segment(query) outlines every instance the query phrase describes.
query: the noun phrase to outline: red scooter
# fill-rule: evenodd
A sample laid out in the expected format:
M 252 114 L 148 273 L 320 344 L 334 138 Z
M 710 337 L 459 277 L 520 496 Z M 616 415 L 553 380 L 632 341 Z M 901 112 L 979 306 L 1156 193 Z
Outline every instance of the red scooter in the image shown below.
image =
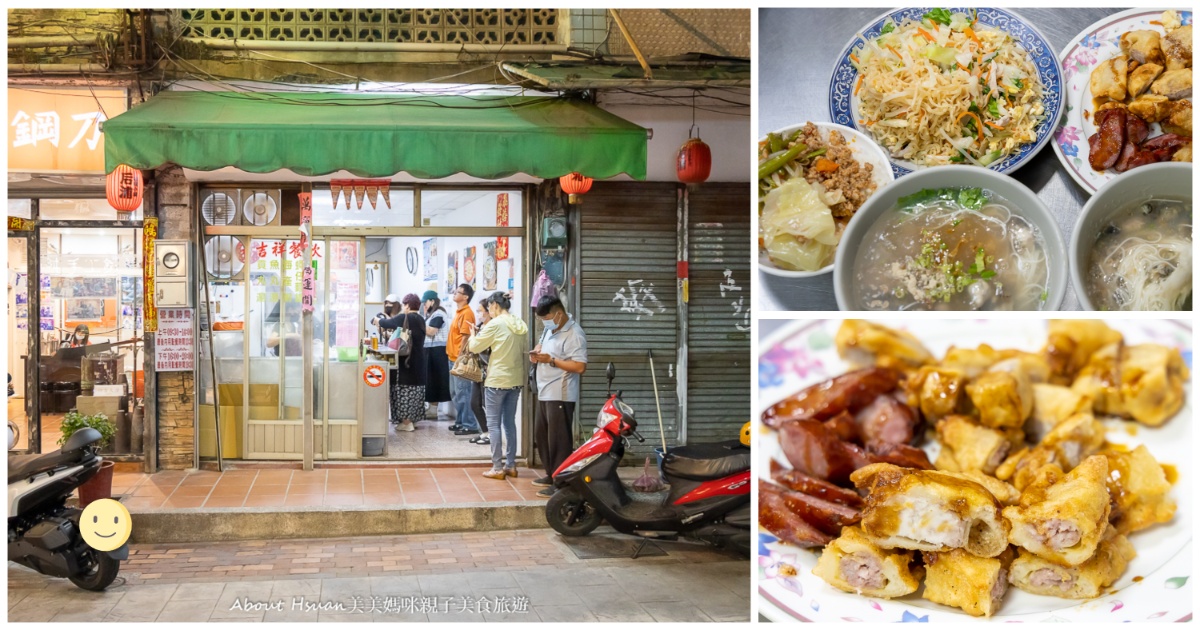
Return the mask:
M 606 372 L 610 397 L 598 415 L 598 430 L 555 471 L 553 479 L 557 491 L 547 502 L 546 515 L 551 528 L 566 536 L 584 536 L 606 521 L 619 532 L 649 539 L 675 539 L 681 536 L 738 551 L 749 556 L 751 535 L 750 484 L 751 450 L 739 440 L 708 444 L 687 445 L 668 449 L 662 463 L 662 472 L 670 490 L 657 493 L 631 493 L 616 474 L 624 454 L 626 441 L 631 436 L 641 442 L 645 439 L 638 433 L 634 410 L 621 400 L 621 392 L 612 395 L 611 385 L 615 375 L 614 366 L 609 362 Z

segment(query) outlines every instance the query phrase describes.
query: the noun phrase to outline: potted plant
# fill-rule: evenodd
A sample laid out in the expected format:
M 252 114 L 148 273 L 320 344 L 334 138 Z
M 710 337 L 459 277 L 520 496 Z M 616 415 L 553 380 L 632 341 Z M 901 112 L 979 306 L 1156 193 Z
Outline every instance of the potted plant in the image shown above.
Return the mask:
M 60 446 L 66 442 L 72 434 L 84 428 L 92 428 L 98 431 L 102 437 L 99 445 L 101 449 L 109 444 L 116 432 L 116 426 L 103 414 L 88 415 L 72 411 L 65 415 L 61 425 L 61 436 L 58 442 Z M 99 471 L 79 487 L 79 501 L 81 509 L 97 499 L 111 498 L 114 462 L 103 460 Z

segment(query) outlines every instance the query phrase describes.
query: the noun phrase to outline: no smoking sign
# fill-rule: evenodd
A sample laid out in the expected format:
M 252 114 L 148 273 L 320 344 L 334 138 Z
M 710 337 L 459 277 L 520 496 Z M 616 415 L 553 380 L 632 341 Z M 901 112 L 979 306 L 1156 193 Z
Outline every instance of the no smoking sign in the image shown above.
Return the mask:
M 373 365 L 367 367 L 363 374 L 364 381 L 371 387 L 379 387 L 384 383 L 385 377 L 384 369 L 377 365 Z

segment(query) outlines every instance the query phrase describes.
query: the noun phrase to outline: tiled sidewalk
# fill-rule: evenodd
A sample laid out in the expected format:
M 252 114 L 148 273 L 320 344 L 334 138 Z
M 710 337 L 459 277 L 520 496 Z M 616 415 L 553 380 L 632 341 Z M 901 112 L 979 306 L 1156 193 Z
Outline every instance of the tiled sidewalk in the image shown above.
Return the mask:
M 8 574 L 9 622 L 79 621 L 336 621 L 412 622 L 417 621 L 627 621 L 653 622 L 748 621 L 750 617 L 750 561 L 702 546 L 659 542 L 666 555 L 580 560 L 552 530 L 508 531 L 306 540 L 179 544 L 131 545 L 131 559 L 121 565 L 121 580 L 103 593 L 86 593 L 62 579 L 50 578 L 10 563 Z M 494 601 L 498 598 L 526 604 L 514 612 L 458 608 L 462 601 Z M 410 612 L 402 604 L 417 596 L 449 604 L 449 610 Z M 307 612 L 293 608 L 296 597 L 312 602 L 343 603 L 345 611 Z M 238 601 L 284 601 L 282 610 L 241 610 L 234 603 Z M 604 527 L 591 536 L 606 536 Z
M 529 482 L 545 473 L 520 467 L 517 478 L 494 480 L 481 476 L 489 467 L 427 468 L 339 468 L 308 471 L 279 469 L 249 470 L 232 470 L 221 473 L 206 471 L 165 471 L 152 474 L 118 472 L 114 474 L 113 491 L 130 510 L 253 507 L 297 507 L 383 505 L 430 505 L 514 501 L 538 501 L 536 488 Z

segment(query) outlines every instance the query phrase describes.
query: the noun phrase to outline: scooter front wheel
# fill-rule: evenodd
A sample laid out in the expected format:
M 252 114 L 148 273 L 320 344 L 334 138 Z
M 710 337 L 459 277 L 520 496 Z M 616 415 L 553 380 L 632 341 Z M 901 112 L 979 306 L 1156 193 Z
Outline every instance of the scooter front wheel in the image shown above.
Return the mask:
M 558 491 L 548 500 L 546 508 L 546 516 L 549 523 L 554 530 L 565 536 L 585 536 L 600 525 L 602 518 L 598 511 L 591 505 L 575 490 L 571 488 L 563 488 Z
M 103 591 L 115 580 L 119 571 L 120 561 L 113 558 L 107 553 L 92 549 L 91 552 L 94 562 L 88 573 L 70 576 L 69 580 L 79 588 L 91 591 Z

